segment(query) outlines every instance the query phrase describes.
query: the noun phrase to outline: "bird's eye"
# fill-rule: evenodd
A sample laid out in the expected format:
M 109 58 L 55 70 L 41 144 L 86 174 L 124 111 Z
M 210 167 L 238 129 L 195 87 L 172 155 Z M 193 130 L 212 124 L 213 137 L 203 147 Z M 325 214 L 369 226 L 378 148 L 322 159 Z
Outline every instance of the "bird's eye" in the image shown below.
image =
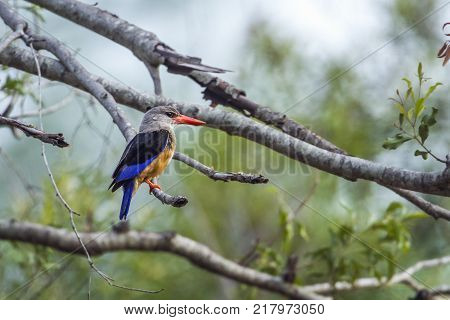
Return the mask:
M 175 117 L 177 115 L 173 112 L 167 112 L 166 115 L 171 118 Z

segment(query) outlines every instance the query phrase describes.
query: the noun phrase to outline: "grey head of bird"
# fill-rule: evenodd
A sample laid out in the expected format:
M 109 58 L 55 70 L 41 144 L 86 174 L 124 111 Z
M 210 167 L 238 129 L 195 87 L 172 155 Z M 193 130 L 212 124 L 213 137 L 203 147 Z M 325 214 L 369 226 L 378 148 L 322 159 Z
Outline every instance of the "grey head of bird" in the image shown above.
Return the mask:
M 198 126 L 199 125 L 203 125 L 206 123 L 204 122 L 181 114 L 176 107 L 172 106 L 160 106 L 149 109 L 145 114 L 142 120 L 139 131 L 141 132 L 159 130 L 163 129 L 167 129 L 171 130 L 175 124 L 185 124 Z

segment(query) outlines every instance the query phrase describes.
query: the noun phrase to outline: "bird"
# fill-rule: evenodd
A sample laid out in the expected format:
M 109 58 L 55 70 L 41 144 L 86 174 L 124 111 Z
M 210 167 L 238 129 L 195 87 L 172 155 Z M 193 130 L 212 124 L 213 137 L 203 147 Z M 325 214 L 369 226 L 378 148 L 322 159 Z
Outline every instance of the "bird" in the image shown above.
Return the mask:
M 112 175 L 113 180 L 108 189 L 114 192 L 122 186 L 123 194 L 119 218 L 126 221 L 132 198 L 142 183 L 148 184 L 150 194 L 153 189 L 162 189 L 159 185 L 153 182 L 152 179 L 156 178 L 162 173 L 169 163 L 175 151 L 176 139 L 173 127 L 178 124 L 185 124 L 197 126 L 204 125 L 205 122 L 183 115 L 173 106 L 160 106 L 152 108 L 146 112 L 140 125 L 139 131 L 127 145 Z

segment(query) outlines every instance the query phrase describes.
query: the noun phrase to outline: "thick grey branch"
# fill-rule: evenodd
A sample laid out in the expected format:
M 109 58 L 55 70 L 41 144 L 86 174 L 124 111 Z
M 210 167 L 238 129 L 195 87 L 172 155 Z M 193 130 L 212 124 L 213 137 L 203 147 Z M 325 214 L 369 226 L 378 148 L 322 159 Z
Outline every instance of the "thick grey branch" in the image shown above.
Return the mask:
M 178 103 L 162 97 L 139 93 L 128 86 L 112 82 L 96 77 L 95 80 L 103 85 L 115 98 L 117 102 L 141 111 L 158 105 L 169 104 L 176 104 L 182 113 L 191 116 L 196 117 L 206 122 L 209 127 L 216 128 L 233 135 L 240 136 L 263 145 L 291 158 L 329 173 L 349 179 L 363 179 L 380 183 L 385 186 L 395 187 L 420 192 L 448 196 L 450 195 L 450 171 L 445 172 L 422 172 L 412 171 L 372 162 L 367 160 L 327 151 L 316 147 L 272 128 L 256 122 L 239 114 L 226 112 L 222 110 L 203 107 L 199 105 Z M 84 89 L 74 75 L 66 71 L 62 65 L 53 59 L 41 57 L 41 68 L 43 76 L 51 80 L 56 80 L 79 88 Z M 18 48 L 7 48 L 0 56 L 0 63 L 17 68 L 30 73 L 36 73 L 36 69 L 29 54 Z
M 151 65 L 157 66 L 162 63 L 167 66 L 169 72 L 180 74 L 188 74 L 194 70 L 205 72 L 222 73 L 228 71 L 226 70 L 202 64 L 200 58 L 183 55 L 178 53 L 167 45 L 160 41 L 154 33 L 147 32 L 109 12 L 100 9 L 95 6 L 76 1 L 28 1 L 46 8 L 70 20 L 87 28 L 94 30 L 98 33 L 126 47 L 131 46 L 136 48 L 134 54 L 141 60 L 147 62 Z
M 161 43 L 156 35 L 135 26 L 106 11 L 72 0 L 51 1 L 47 0 L 34 0 L 30 1 L 38 4 L 70 20 L 104 36 L 130 49 L 137 57 L 143 61 L 148 68 L 150 61 L 166 64 L 170 72 L 170 62 L 164 59 L 164 50 L 149 50 L 150 42 Z M 194 71 L 189 74 L 183 72 L 204 88 L 204 98 L 211 100 L 213 105 L 220 103 L 229 106 L 258 119 L 269 125 L 273 125 L 288 134 L 318 147 L 332 152 L 346 154 L 344 150 L 340 149 L 305 127 L 290 119 L 285 115 L 262 106 L 245 97 L 245 92 L 218 78 L 202 72 Z M 415 204 L 423 210 L 436 218 L 441 217 L 445 218 L 449 212 L 424 200 L 410 192 L 400 189 L 392 190 L 396 193 Z M 172 49 L 163 44 L 166 51 L 176 55 Z M 157 87 L 158 81 L 155 81 L 155 92 Z
M 201 59 L 189 57 L 191 62 L 179 57 L 185 57 L 161 42 L 154 33 L 144 30 L 132 24 L 105 10 L 73 0 L 26 0 L 43 7 L 63 17 L 87 28 L 131 50 L 135 56 L 146 64 L 165 64 L 169 72 L 182 74 L 188 76 L 201 86 L 205 87 L 204 94 L 205 99 L 212 100 L 213 105 L 220 103 L 250 115 L 268 124 L 273 125 L 292 136 L 329 151 L 339 153 L 343 151 L 305 127 L 288 118 L 283 114 L 273 111 L 269 108 L 261 106 L 245 97 L 245 92 L 216 77 L 212 76 L 204 72 L 217 72 L 217 70 L 203 69 L 192 67 L 192 59 Z
M 325 297 L 304 290 L 300 287 L 283 282 L 281 278 L 272 276 L 240 265 L 219 255 L 206 246 L 185 237 L 169 232 L 161 233 L 137 231 L 130 231 L 122 233 L 109 232 L 97 233 L 79 233 L 92 256 L 119 251 L 129 251 L 133 250 L 150 252 L 157 251 L 169 252 L 185 258 L 194 264 L 204 269 L 222 276 L 256 287 L 281 294 L 294 299 L 324 299 Z M 0 220 L 0 239 L 20 241 L 37 245 L 44 245 L 60 251 L 82 254 L 77 237 L 71 232 L 66 230 L 32 223 Z
M 0 125 L 4 125 L 21 130 L 27 136 L 35 138 L 45 143 L 51 144 L 58 147 L 63 148 L 70 145 L 65 141 L 62 133 L 55 134 L 47 133 L 37 129 L 33 125 L 23 123 L 17 120 L 1 116 L 0 117 Z
M 85 90 L 95 97 L 111 116 L 113 120 L 120 130 L 127 141 L 129 141 L 135 136 L 136 132 L 124 115 L 121 109 L 117 107 L 115 100 L 109 92 L 98 82 L 91 75 L 73 56 L 71 52 L 60 42 L 55 38 L 46 37 L 33 34 L 29 27 L 25 29 L 27 39 L 23 40 L 33 41 L 34 47 L 47 50 L 56 56 L 63 65 L 65 70 L 69 71 L 76 79 Z M 4 3 L 0 2 L 0 15 L 6 24 L 13 29 L 21 29 L 26 23 L 20 19 L 20 17 Z M 178 196 L 174 197 L 166 194 L 161 191 L 155 195 L 158 199 L 164 203 L 178 207 L 182 206 L 180 198 L 186 199 Z
M 28 37 L 28 41 L 32 41 L 34 48 L 46 50 L 54 55 L 64 66 L 66 70 L 72 73 L 79 82 L 90 94 L 94 96 L 103 107 L 109 112 L 123 134 L 127 138 L 132 137 L 135 133 L 130 124 L 125 119 L 121 110 L 117 107 L 114 99 L 111 95 L 101 84 L 94 80 L 89 72 L 77 61 L 69 50 L 60 42 L 56 38 L 33 34 L 30 28 L 25 28 L 25 32 Z M 0 1 L 0 14 L 5 23 L 13 30 L 15 30 L 26 23 L 11 9 L 4 3 Z

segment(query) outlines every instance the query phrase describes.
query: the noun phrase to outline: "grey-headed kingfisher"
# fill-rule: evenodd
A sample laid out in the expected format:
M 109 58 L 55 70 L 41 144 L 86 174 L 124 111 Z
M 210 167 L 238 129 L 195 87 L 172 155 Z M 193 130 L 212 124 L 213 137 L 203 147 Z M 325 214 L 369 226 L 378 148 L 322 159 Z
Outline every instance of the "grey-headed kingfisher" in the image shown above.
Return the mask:
M 152 179 L 157 177 L 162 173 L 169 163 L 174 153 L 176 140 L 173 128 L 175 124 L 201 125 L 205 124 L 205 122 L 180 114 L 178 110 L 171 106 L 155 107 L 146 112 L 141 123 L 138 134 L 128 143 L 116 168 L 112 176 L 113 180 L 109 188 L 112 188 L 112 193 L 122 186 L 123 190 L 123 197 L 119 216 L 120 220 L 126 220 L 128 213 L 132 197 L 142 183 L 147 183 L 150 188 L 150 192 L 155 188 L 160 189 L 160 186 L 152 182 Z

